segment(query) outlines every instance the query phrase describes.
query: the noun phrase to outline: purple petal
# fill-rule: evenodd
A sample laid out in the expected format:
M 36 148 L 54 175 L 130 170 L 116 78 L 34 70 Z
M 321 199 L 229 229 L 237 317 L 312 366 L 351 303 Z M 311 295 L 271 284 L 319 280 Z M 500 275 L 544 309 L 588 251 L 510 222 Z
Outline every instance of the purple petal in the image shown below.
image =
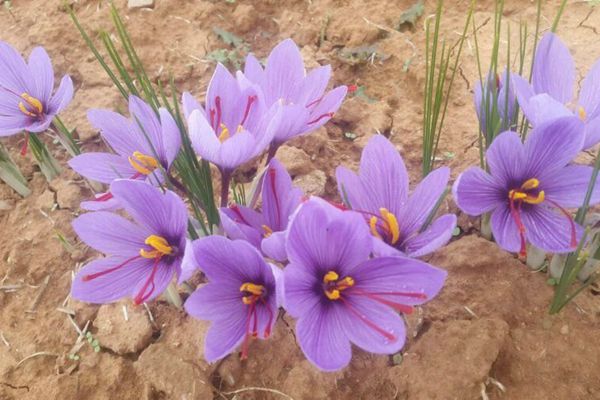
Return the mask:
M 306 313 L 299 318 L 296 324 L 296 336 L 301 348 L 308 360 L 319 368 L 324 371 L 333 371 L 338 370 L 344 367 L 350 362 L 351 356 L 351 347 L 346 332 L 344 311 L 340 304 L 327 304 L 327 306 L 318 307 L 312 312 Z
M 115 211 L 121 208 L 121 206 L 117 200 L 112 196 L 109 200 L 98 200 L 82 201 L 80 204 L 80 208 L 89 211 Z M 108 192 L 103 193 L 99 193 L 94 195 L 96 199 L 106 196 Z
M 7 42 L 0 41 L 0 86 L 5 88 L 19 95 L 24 92 L 33 92 L 35 88 L 33 77 L 31 77 L 30 71 L 22 56 L 11 46 Z
M 548 252 L 557 253 L 564 253 L 574 251 L 577 244 L 583 233 L 583 229 L 577 224 L 572 226 L 567 216 L 557 211 L 554 211 L 542 206 L 535 206 L 522 213 L 522 219 L 526 229 L 526 234 L 529 241 L 537 247 Z M 572 234 L 575 234 L 576 243 L 572 243 Z
M 381 207 L 386 208 L 395 215 L 400 215 L 402 205 L 406 203 L 408 196 L 408 175 L 402 158 L 391 142 L 382 135 L 375 135 L 370 139 L 361 156 L 360 171 L 360 177 L 362 184 L 365 198 L 369 199 L 367 204 L 352 205 L 355 209 L 359 207 L 366 211 L 378 212 Z
M 206 102 L 205 110 L 207 115 L 210 115 L 211 111 L 215 109 L 215 117 L 217 108 L 217 97 L 220 99 L 221 119 L 220 123 L 224 124 L 235 132 L 235 130 L 239 124 L 243 115 L 244 110 L 234 106 L 238 104 L 241 97 L 241 92 L 237 81 L 225 67 L 220 62 L 217 66 L 207 89 Z M 219 121 L 215 120 L 214 124 L 211 128 L 218 129 L 217 124 Z
M 573 91 L 575 80 L 575 69 L 574 62 L 569 51 L 557 35 L 547 32 L 540 41 L 537 47 L 534 61 L 532 81 L 535 92 L 539 94 L 546 93 L 560 102 L 565 104 L 573 99 Z
M 372 237 L 373 247 L 373 252 L 374 256 L 378 257 L 389 256 L 406 256 L 399 248 L 392 246 L 388 244 L 383 240 L 374 236 Z
M 148 271 L 147 276 L 138 282 L 133 289 L 133 294 L 134 302 L 148 302 L 154 299 L 163 293 L 172 280 L 174 275 L 179 268 L 180 262 L 178 262 L 168 265 L 161 261 L 151 260 L 153 265 Z M 152 268 L 157 268 L 153 277 L 152 275 Z
M 223 142 L 220 147 L 217 159 L 212 163 L 227 171 L 232 171 L 241 165 L 258 155 L 264 148 L 259 149 L 257 140 L 255 138 L 250 132 L 243 130 Z
M 81 175 L 89 179 L 108 184 L 116 179 L 120 179 L 132 177 L 136 172 L 126 158 L 114 154 L 106 153 L 84 153 L 73 158 L 68 162 L 69 166 Z
M 600 60 L 597 60 L 586 76 L 582 84 L 579 96 L 579 104 L 584 110 L 588 119 L 592 119 L 600 117 Z
M 310 119 L 310 112 L 303 104 L 290 104 L 282 106 L 282 115 L 281 122 L 277 130 L 275 137 L 275 141 L 278 143 L 282 143 L 290 139 L 303 133 L 306 128 L 306 124 Z
M 343 324 L 345 332 L 349 340 L 362 349 L 372 353 L 383 354 L 393 354 L 401 350 L 404 345 L 406 338 L 406 329 L 403 321 L 400 315 L 391 308 L 363 297 L 349 295 L 344 301 L 345 312 L 342 316 L 346 318 Z M 384 335 L 379 329 L 383 330 L 387 333 Z M 377 329 L 369 325 L 371 324 L 377 326 Z
M 262 215 L 247 207 L 240 206 L 236 206 L 235 210 L 228 208 L 220 208 L 220 218 L 223 229 L 229 238 L 235 240 L 244 240 L 248 242 L 258 249 L 260 249 L 261 243 L 263 236 L 263 231 L 262 226 L 264 222 Z
M 45 105 L 50 99 L 54 85 L 54 73 L 50 59 L 46 51 L 41 47 L 35 47 L 30 54 L 28 63 L 29 69 L 33 78 L 36 89 L 35 93 L 29 93 L 33 96 L 39 99 Z
M 153 156 L 157 155 L 159 159 L 164 160 L 165 151 L 162 139 L 162 128 L 158 117 L 151 106 L 138 97 L 130 94 L 129 101 L 129 110 L 133 124 L 136 130 L 140 131 L 140 139 L 146 149 L 145 154 Z
M 272 233 L 269 237 L 263 239 L 261 243 L 261 249 L 264 254 L 272 259 L 276 261 L 283 262 L 287 259 L 286 246 L 285 248 L 286 238 L 286 231 L 276 232 Z
M 318 101 L 323 95 L 331 76 L 331 66 L 327 65 L 313 69 L 296 87 L 292 96 L 294 103 L 303 105 L 304 106 L 309 106 L 313 103 Z
M 100 211 L 98 212 L 84 214 L 80 216 L 72 222 L 75 231 L 82 241 L 93 248 L 103 253 L 111 255 L 128 256 L 133 256 L 139 254 L 140 249 L 145 248 L 144 242 L 151 232 L 115 214 L 107 212 Z
M 409 198 L 401 213 L 398 217 L 401 222 L 400 228 L 401 234 L 401 238 L 405 238 L 417 231 L 420 230 L 447 187 L 450 171 L 448 167 L 442 167 L 431 172 L 421 181 Z
M 289 217 L 300 203 L 300 199 L 298 191 L 293 191 L 292 180 L 288 172 L 276 159 L 272 159 L 269 164 L 266 171 L 262 186 L 262 213 L 265 218 L 266 223 L 274 232 L 285 230 L 287 226 Z
M 170 244 L 179 247 L 182 251 L 185 244 L 185 235 L 187 227 L 188 218 L 186 206 L 179 196 L 168 190 L 164 193 L 159 189 L 142 181 L 130 180 L 116 180 L 110 185 L 110 190 L 113 195 L 122 205 L 126 212 L 140 224 L 145 226 L 155 234 L 162 236 L 178 243 L 171 242 Z
M 422 304 L 434 298 L 442 288 L 447 275 L 446 271 L 432 266 L 424 262 L 406 257 L 396 256 L 394 257 L 380 257 L 369 260 L 362 264 L 360 268 L 356 269 L 352 275 L 357 290 L 374 294 L 380 293 L 379 297 L 393 302 L 410 306 Z M 352 289 L 347 290 L 354 296 L 351 291 Z
M 362 183 L 358 175 L 347 168 L 339 165 L 336 169 L 336 178 L 338 185 L 338 192 L 344 203 L 349 208 L 361 210 L 366 210 L 369 203 L 369 198 L 367 193 L 362 188 Z
M 138 258 L 127 262 L 130 258 L 117 256 L 96 260 L 91 262 L 82 268 L 76 275 L 73 281 L 71 289 L 71 296 L 80 301 L 100 304 L 113 302 L 128 296 L 134 296 L 133 288 L 141 281 L 147 278 L 151 272 L 153 260 L 142 258 Z M 121 265 L 122 267 L 89 280 L 84 281 L 83 277 L 103 272 Z
M 276 303 L 277 307 L 285 308 L 285 296 L 284 274 L 283 270 L 276 265 L 271 263 L 267 263 L 271 268 L 271 270 L 275 279 L 276 285 L 276 293 L 277 291 L 276 299 Z
M 167 166 L 170 166 L 177 156 L 181 146 L 181 138 L 179 129 L 171 114 L 164 108 L 159 109 L 161 128 L 161 134 L 160 141 L 163 145 L 164 153 L 160 155 L 163 156 Z
M 344 213 L 329 209 L 314 201 L 308 201 L 302 205 L 292 222 L 289 231 L 286 246 L 288 258 L 291 262 L 301 264 L 317 273 L 324 273 L 336 266 L 339 274 L 348 274 L 355 267 L 368 258 L 372 248 L 372 243 L 367 225 L 362 217 L 355 213 Z
M 108 110 L 96 109 L 89 109 L 87 115 L 88 119 L 93 127 L 100 130 L 103 138 L 115 152 L 123 156 L 130 156 L 136 151 L 140 151 L 137 138 L 134 133 L 135 129 L 131 121 L 120 114 Z
M 577 117 L 564 117 L 553 121 L 536 126 L 528 135 L 525 143 L 526 165 L 525 179 L 535 178 L 555 169 L 562 168 L 574 159 L 582 149 L 584 138 L 584 125 Z
M 492 176 L 504 186 L 512 185 L 515 180 L 521 179 L 521 175 L 526 162 L 525 150 L 518 134 L 514 132 L 508 131 L 496 137 L 490 146 L 486 153 L 486 160 Z
M 573 116 L 573 114 L 566 106 L 544 93 L 542 94 L 536 95 L 530 98 L 529 105 L 530 111 L 532 115 L 528 115 L 528 120 L 534 127 L 546 122 L 554 120 L 558 118 Z
M 245 324 L 246 317 L 244 313 L 232 313 L 229 318 L 218 320 L 212 324 L 207 333 L 204 346 L 204 357 L 208 363 L 212 363 L 223 358 L 234 351 L 238 347 L 242 344 L 245 336 Z
M 582 206 L 592 174 L 592 167 L 577 165 L 569 165 L 548 176 L 541 177 L 541 184 L 545 193 L 545 198 L 554 202 L 565 208 L 577 208 Z M 590 205 L 600 202 L 600 178 L 598 176 L 590 202 Z
M 191 114 L 188 120 L 189 132 L 190 139 L 196 153 L 201 157 L 209 161 L 214 162 L 218 161 L 218 154 L 221 144 L 206 118 L 200 111 L 194 110 Z
M 491 211 L 507 200 L 507 191 L 495 178 L 488 174 L 478 167 L 471 167 L 464 172 L 458 177 L 453 186 L 453 196 L 456 203 L 461 210 L 467 214 L 477 216 L 485 213 Z
M 310 116 L 305 133 L 316 130 L 330 120 L 335 112 L 339 109 L 347 93 L 347 86 L 338 86 L 326 94 L 311 110 Z
M 26 115 L 18 115 L 14 115 L 6 116 L 0 115 L 0 137 L 13 135 L 19 133 L 28 128 L 30 120 Z
M 178 280 L 178 284 L 181 285 L 185 281 L 191 278 L 196 271 L 200 269 L 197 261 L 195 258 L 194 246 L 192 240 L 186 239 L 185 251 L 181 261 L 181 273 Z
M 424 232 L 420 233 L 415 236 L 410 238 L 403 243 L 402 247 L 410 257 L 421 257 L 434 251 L 447 244 L 452 237 L 453 232 L 456 226 L 457 217 L 453 214 L 446 214 L 433 221 L 433 222 Z
M 265 90 L 269 104 L 280 98 L 287 99 L 293 94 L 294 85 L 302 80 L 305 75 L 304 62 L 297 46 L 292 39 L 286 39 L 273 48 L 267 60 L 265 69 L 266 81 Z
M 257 84 L 262 85 L 264 82 L 264 71 L 260 63 L 253 54 L 249 54 L 246 58 L 245 62 L 244 73 L 245 77 L 251 81 Z
M 196 98 L 188 92 L 184 92 L 182 96 L 182 106 L 185 120 L 188 120 L 191 114 L 194 110 L 198 110 L 205 116 L 204 110 Z
M 59 87 L 51 98 L 48 103 L 48 109 L 50 114 L 58 114 L 68 106 L 72 99 L 74 90 L 72 80 L 69 75 L 65 75 L 61 80 Z
M 584 149 L 588 149 L 592 147 L 600 141 L 600 116 L 586 122 L 584 130 L 585 134 Z
M 518 103 L 523 112 L 529 121 L 532 121 L 535 117 L 534 112 L 529 106 L 529 102 L 530 98 L 536 94 L 533 89 L 529 82 L 520 76 L 515 74 L 511 74 L 512 85 L 516 94 Z
M 507 200 L 506 205 L 504 205 L 497 207 L 492 214 L 491 219 L 491 226 L 494 238 L 500 247 L 510 252 L 518 252 L 521 248 L 520 234 L 514 219 L 512 215 Z
M 245 308 L 239 288 L 240 284 L 227 283 L 221 282 L 210 282 L 201 286 L 191 294 L 185 304 L 186 311 L 192 316 L 198 319 L 207 320 L 228 320 L 231 314 L 240 314 L 245 317 Z

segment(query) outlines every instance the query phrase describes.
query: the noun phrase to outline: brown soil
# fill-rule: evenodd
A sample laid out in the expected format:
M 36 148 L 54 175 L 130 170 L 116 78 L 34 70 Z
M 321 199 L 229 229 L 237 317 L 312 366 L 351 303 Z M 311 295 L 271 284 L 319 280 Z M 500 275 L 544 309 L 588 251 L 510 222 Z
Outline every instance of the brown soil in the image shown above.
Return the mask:
M 350 367 L 336 374 L 320 373 L 303 358 L 293 335 L 293 321 L 283 316 L 271 341 L 252 344 L 250 360 L 242 363 L 235 354 L 216 366 L 204 363 L 202 356 L 203 337 L 207 327 L 160 300 L 147 309 L 125 302 L 98 308 L 67 299 L 72 273 L 84 262 L 98 255 L 78 242 L 70 226 L 80 201 L 91 193 L 80 177 L 65 169 L 60 178 L 48 184 L 30 158 L 17 156 L 22 137 L 5 140 L 28 179 L 34 194 L 23 200 L 0 182 L 0 399 L 283 399 L 285 394 L 294 399 L 546 399 L 600 399 L 600 298 L 586 291 L 555 318 L 546 314 L 552 292 L 543 274 L 532 273 L 515 258 L 477 236 L 471 220 L 460 215 L 461 227 L 469 233 L 431 257 L 431 262 L 450 271 L 448 282 L 441 295 L 409 318 L 411 337 L 403 355 L 393 360 L 356 351 Z M 157 0 L 155 10 L 127 10 L 124 0 L 117 0 L 140 54 L 153 77 L 172 72 L 179 90 L 190 90 L 199 97 L 204 91 L 214 65 L 202 60 L 208 52 L 224 46 L 212 31 L 216 25 L 243 38 L 260 57 L 281 39 L 290 36 L 302 46 L 307 65 L 333 64 L 335 84 L 363 84 L 374 103 L 351 97 L 328 126 L 283 148 L 279 158 L 289 166 L 298 183 L 312 192 L 335 198 L 334 169 L 339 163 L 356 167 L 362 147 L 376 130 L 390 136 L 404 156 L 414 178 L 419 177 L 424 50 L 422 19 L 414 31 L 397 32 L 393 28 L 411 0 L 333 0 L 248 2 Z M 38 43 L 47 47 L 58 73 L 71 73 L 77 89 L 74 101 L 63 117 L 69 126 L 76 126 L 87 150 L 99 147 L 98 137 L 85 120 L 85 109 L 92 107 L 124 108 L 124 104 L 60 7 L 62 1 L 16 0 L 9 10 L 0 8 L 1 37 L 25 53 Z M 455 154 L 439 162 L 453 168 L 453 176 L 477 161 L 476 122 L 471 102 L 471 83 L 477 75 L 472 42 L 467 44 L 440 147 L 441 154 Z M 585 2 L 574 2 L 567 7 L 559 31 L 571 49 L 583 74 L 600 53 L 596 26 L 600 26 L 600 13 Z M 94 31 L 110 27 L 105 1 L 81 0 L 74 3 L 83 24 Z M 480 1 L 476 15 L 483 55 L 490 54 L 493 1 Z M 457 38 L 469 1 L 448 1 L 443 30 L 446 37 Z M 518 20 L 535 21 L 535 2 L 507 1 L 505 16 L 516 34 Z M 381 58 L 353 65 L 340 56 L 341 49 L 375 45 Z M 102 350 L 97 353 L 85 338 L 77 348 L 78 331 L 88 323 Z M 544 7 L 542 26 L 547 29 L 556 13 L 557 0 Z M 63 234 L 74 248 L 63 247 L 56 234 Z M 65 152 L 52 145 L 54 153 L 64 164 Z M 358 134 L 355 142 L 343 138 L 348 131 Z M 427 1 L 427 13 L 432 13 L 433 1 Z M 401 67 L 412 57 L 407 73 Z M 446 208 L 457 211 L 448 199 Z M 67 357 L 76 353 L 78 361 Z

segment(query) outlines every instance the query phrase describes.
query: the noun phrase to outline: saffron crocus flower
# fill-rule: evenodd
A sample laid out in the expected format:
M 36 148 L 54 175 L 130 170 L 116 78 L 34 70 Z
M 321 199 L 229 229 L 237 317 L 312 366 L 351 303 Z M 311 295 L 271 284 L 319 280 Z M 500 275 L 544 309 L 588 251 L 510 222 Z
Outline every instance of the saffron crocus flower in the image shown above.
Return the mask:
M 283 102 L 283 116 L 282 121 L 273 140 L 273 144 L 275 149 L 284 142 L 294 137 L 308 133 L 317 129 L 329 121 L 340 106 L 347 92 L 347 86 L 339 86 L 329 92 L 325 93 L 331 74 L 331 69 L 329 65 L 316 68 L 307 74 L 302 57 L 298 48 L 292 39 L 286 39 L 280 43 L 273 49 L 268 58 L 264 69 L 253 55 L 249 55 L 246 59 L 244 75 L 248 80 L 259 85 L 262 89 L 266 105 L 270 106 L 278 102 Z
M 206 336 L 204 356 L 208 362 L 214 362 L 233 352 L 237 347 L 242 346 L 241 358 L 247 358 L 251 338 L 267 339 L 270 335 L 277 313 L 276 281 L 272 271 L 255 248 L 246 242 L 239 240 L 234 241 L 218 236 L 211 236 L 192 242 L 193 259 L 208 278 L 208 283 L 195 291 L 188 299 L 185 304 L 186 311 L 195 318 L 212 321 Z
M 558 118 L 566 116 L 578 116 L 585 124 L 585 135 L 584 148 L 588 148 L 600 142 L 600 59 L 596 62 L 583 81 L 578 99 L 574 99 L 574 90 L 576 75 L 574 62 L 569 50 L 555 33 L 548 32 L 541 40 L 536 50 L 531 85 L 521 77 L 514 75 L 513 80 L 519 104 L 530 123 L 534 126 Z
M 0 41 L 0 136 L 9 136 L 24 131 L 36 133 L 46 131 L 55 116 L 68 106 L 73 96 L 73 86 L 71 78 L 67 75 L 63 77 L 57 90 L 53 94 L 54 86 L 54 71 L 47 53 L 42 47 L 33 48 L 27 64 L 23 58 L 15 49 L 5 42 Z
M 474 102 L 476 111 L 479 121 L 481 131 L 487 136 L 489 128 L 488 126 L 488 118 L 492 116 L 494 111 L 500 123 L 499 127 L 501 131 L 509 129 L 511 122 L 514 118 L 516 109 L 516 97 L 510 79 L 509 71 L 505 70 L 501 76 L 493 76 L 489 73 L 485 83 L 480 82 L 476 82 L 474 88 Z
M 136 96 L 130 96 L 129 105 L 130 119 L 109 110 L 93 109 L 88 112 L 88 118 L 91 124 L 100 131 L 102 137 L 115 153 L 101 152 L 92 152 L 79 155 L 70 160 L 69 164 L 73 169 L 86 178 L 103 183 L 109 184 L 116 179 L 131 179 L 146 180 L 155 185 L 164 181 L 163 171 L 168 171 L 178 153 L 181 143 L 180 133 L 175 121 L 169 112 L 164 108 L 160 108 L 158 117 L 151 106 Z M 117 204 L 112 198 L 111 192 L 97 195 L 94 200 L 82 203 L 82 208 L 93 210 L 117 208 Z
M 360 171 L 358 175 L 344 167 L 338 167 L 336 173 L 339 192 L 347 207 L 361 214 L 369 225 L 375 240 L 375 249 L 377 254 L 390 254 L 400 251 L 412 257 L 419 257 L 434 251 L 448 242 L 456 225 L 456 215 L 446 214 L 436 219 L 424 230 L 424 225 L 446 189 L 449 176 L 449 169 L 445 167 L 434 170 L 421 182 L 409 196 L 409 179 L 403 160 L 391 142 L 381 135 L 376 135 L 370 139 L 361 156 Z
M 285 242 L 285 235 L 289 219 L 300 203 L 303 195 L 301 189 L 292 186 L 292 179 L 286 170 L 276 159 L 272 159 L 267 167 L 262 184 L 262 205 L 260 213 L 250 208 L 234 204 L 220 209 L 221 222 L 225 231 L 230 238 L 246 240 L 269 257 L 278 261 L 286 261 Z
M 218 166 L 224 175 L 229 175 L 235 168 L 257 156 L 268 146 L 277 130 L 281 119 L 278 103 L 267 109 L 254 86 L 243 86 L 227 70 L 224 66 L 218 64 L 207 90 L 205 110 L 202 110 L 189 94 L 184 95 L 184 110 L 189 113 L 188 121 L 190 138 L 195 151 L 203 158 Z
M 583 124 L 577 117 L 565 117 L 536 126 L 528 136 L 524 145 L 516 132 L 504 132 L 497 137 L 487 151 L 486 156 L 489 173 L 477 167 L 470 168 L 459 176 L 453 187 L 454 199 L 464 213 L 475 216 L 491 212 L 491 229 L 498 244 L 506 250 L 526 255 L 526 241 L 547 252 L 562 253 L 574 250 L 583 230 L 575 222 L 567 209 L 581 207 L 592 175 L 592 167 L 570 164 L 581 150 L 584 140 Z M 600 202 L 600 184 L 596 183 L 590 204 Z
M 413 306 L 422 304 L 436 296 L 442 287 L 447 273 L 423 262 L 401 256 L 389 256 L 369 259 L 373 243 L 367 226 L 359 214 L 343 212 L 322 202 L 311 200 L 301 206 L 291 223 L 287 243 L 287 250 L 290 263 L 283 271 L 283 281 L 286 311 L 297 319 L 296 336 L 302 350 L 309 360 L 322 370 L 329 371 L 337 370 L 347 365 L 351 358 L 351 342 L 370 353 L 391 354 L 399 351 L 405 343 L 405 326 L 399 312 L 407 314 L 412 312 Z
M 164 291 L 175 275 L 179 277 L 186 243 L 185 237 L 188 219 L 185 204 L 176 194 L 170 191 L 165 192 L 142 181 L 130 180 L 115 180 L 110 187 L 110 191 L 124 209 L 135 221 L 134 223 L 114 213 L 101 211 L 84 214 L 73 221 L 74 230 L 87 245 L 107 255 L 107 257 L 90 262 L 76 274 L 70 294 L 76 299 L 92 303 L 105 303 L 112 302 L 124 297 L 132 296 L 135 304 L 140 304 L 156 297 Z

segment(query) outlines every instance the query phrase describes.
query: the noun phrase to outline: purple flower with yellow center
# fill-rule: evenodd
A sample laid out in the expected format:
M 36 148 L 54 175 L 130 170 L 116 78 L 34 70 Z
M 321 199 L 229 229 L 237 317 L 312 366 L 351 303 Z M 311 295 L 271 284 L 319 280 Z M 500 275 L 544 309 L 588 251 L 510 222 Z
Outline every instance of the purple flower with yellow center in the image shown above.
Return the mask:
M 206 276 L 208 283 L 197 289 L 188 299 L 185 304 L 186 311 L 195 318 L 212 321 L 206 336 L 204 356 L 209 363 L 223 358 L 241 345 L 241 358 L 245 359 L 248 355 L 250 340 L 254 338 L 267 339 L 270 335 L 278 310 L 275 278 L 271 267 L 267 265 L 258 251 L 247 242 L 239 240 L 233 241 L 220 236 L 211 236 L 194 241 L 191 246 L 192 258 L 195 267 L 199 266 Z
M 325 92 L 331 76 L 331 69 L 329 65 L 316 68 L 307 74 L 302 57 L 298 48 L 292 39 L 286 39 L 280 43 L 273 49 L 268 58 L 264 69 L 256 58 L 252 55 L 247 56 L 244 72 L 244 76 L 250 81 L 261 87 L 267 107 L 279 102 L 283 103 L 283 116 L 282 121 L 273 140 L 273 145 L 275 149 L 291 138 L 308 133 L 315 130 L 323 125 L 332 118 L 339 108 L 347 92 L 347 86 L 339 86 L 329 92 Z
M 301 202 L 303 195 L 301 189 L 292 186 L 292 179 L 286 170 L 276 159 L 272 159 L 266 169 L 262 185 L 262 207 L 260 212 L 256 211 L 251 208 L 234 204 L 220 209 L 221 221 L 223 227 L 228 236 L 233 239 L 244 239 L 260 250 L 267 256 L 278 261 L 285 261 L 287 257 L 285 250 L 285 235 L 288 224 L 288 220 Z
M 436 219 L 428 226 L 424 226 L 446 189 L 450 170 L 445 167 L 434 170 L 419 184 L 409 196 L 409 180 L 405 165 L 400 155 L 391 142 L 381 135 L 376 135 L 369 140 L 361 155 L 360 170 L 358 175 L 344 167 L 338 167 L 336 171 L 339 192 L 347 207 L 361 214 L 368 224 L 375 239 L 375 253 L 382 255 L 390 255 L 399 251 L 411 257 L 419 257 L 434 251 L 448 242 L 456 225 L 456 215 L 446 214 Z
M 181 275 L 181 265 L 186 243 L 185 237 L 188 219 L 185 203 L 172 191 L 163 191 L 142 181 L 132 180 L 115 180 L 110 187 L 110 192 L 129 215 L 134 219 L 134 223 L 114 213 L 100 211 L 82 215 L 72 222 L 74 229 L 82 241 L 94 249 L 107 255 L 107 257 L 90 262 L 77 273 L 72 284 L 71 295 L 78 300 L 93 303 L 109 303 L 125 297 L 132 296 L 135 304 L 140 304 L 156 297 L 162 293 L 174 277 Z
M 515 116 L 516 108 L 516 97 L 510 79 L 506 79 L 510 76 L 506 69 L 502 75 L 493 76 L 489 73 L 485 83 L 477 82 L 474 87 L 474 102 L 476 111 L 479 121 L 481 131 L 487 134 L 488 126 L 488 119 L 495 111 L 499 119 L 501 131 L 507 130 Z
M 189 113 L 188 122 L 190 138 L 195 150 L 200 157 L 215 164 L 225 176 L 229 175 L 235 168 L 257 156 L 267 147 L 275 134 L 281 120 L 280 108 L 278 104 L 266 109 L 256 86 L 241 83 L 222 65 L 218 64 L 207 90 L 205 110 L 188 94 L 183 94 L 184 112 Z
M 53 94 L 54 86 L 54 73 L 52 65 L 47 53 L 42 47 L 37 47 L 32 50 L 27 63 L 15 49 L 5 42 L 0 41 L 0 136 L 9 136 L 24 131 L 36 133 L 46 131 L 55 116 L 68 106 L 73 96 L 73 86 L 71 78 L 67 75 L 63 77 L 57 90 Z
M 101 132 L 102 137 L 115 153 L 99 152 L 90 152 L 79 155 L 70 160 L 69 164 L 73 169 L 86 178 L 103 183 L 109 184 L 116 179 L 130 179 L 145 180 L 156 186 L 165 180 L 164 173 L 168 171 L 179 151 L 181 143 L 180 133 L 175 121 L 169 112 L 164 108 L 160 108 L 157 115 L 149 104 L 135 96 L 130 96 L 129 105 L 130 119 L 109 110 L 93 109 L 88 112 L 88 118 L 91 124 Z M 91 210 L 108 209 L 117 207 L 111 193 L 98 194 L 94 200 L 81 203 L 83 208 Z
M 491 212 L 491 229 L 498 244 L 506 250 L 525 256 L 527 241 L 546 252 L 563 253 L 575 250 L 583 229 L 575 223 L 568 209 L 581 207 L 592 175 L 592 167 L 569 164 L 581 151 L 584 141 L 583 123 L 577 117 L 565 117 L 541 124 L 533 129 L 523 145 L 518 134 L 514 132 L 504 132 L 497 137 L 487 151 L 486 156 L 489 173 L 477 167 L 473 167 L 460 174 L 453 187 L 454 199 L 461 210 L 467 214 L 476 216 Z M 600 184 L 596 183 L 590 204 L 600 202 Z
M 296 336 L 301 348 L 309 360 L 322 370 L 331 371 L 340 369 L 347 365 L 351 358 L 351 343 L 369 352 L 381 354 L 394 354 L 404 346 L 406 330 L 400 313 L 408 314 L 413 311 L 413 306 L 422 304 L 435 297 L 442 287 L 447 273 L 424 262 L 398 255 L 369 259 L 373 246 L 368 227 L 360 215 L 341 211 L 323 202 L 312 199 L 302 205 L 291 222 L 287 243 L 287 251 L 290 264 L 283 270 L 283 281 L 286 311 L 297 319 Z
M 595 63 L 583 81 L 578 99 L 574 99 L 574 89 L 576 77 L 576 72 L 573 59 L 568 49 L 556 34 L 549 32 L 544 35 L 537 48 L 535 56 L 531 84 L 525 79 L 513 74 L 513 82 L 517 96 L 519 105 L 529 121 L 534 127 L 544 122 L 567 116 L 577 116 L 584 122 L 585 135 L 584 150 L 600 142 L 600 59 Z

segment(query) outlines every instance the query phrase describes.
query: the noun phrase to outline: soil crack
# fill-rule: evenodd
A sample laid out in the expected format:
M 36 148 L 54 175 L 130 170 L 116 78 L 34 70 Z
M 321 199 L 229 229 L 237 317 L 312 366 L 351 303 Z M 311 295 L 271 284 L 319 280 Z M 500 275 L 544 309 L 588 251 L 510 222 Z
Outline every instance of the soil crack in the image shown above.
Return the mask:
M 14 390 L 23 390 L 23 389 L 27 390 L 28 393 L 29 391 L 29 386 L 25 386 L 13 385 L 7 382 L 0 382 L 0 385 L 8 387 Z

